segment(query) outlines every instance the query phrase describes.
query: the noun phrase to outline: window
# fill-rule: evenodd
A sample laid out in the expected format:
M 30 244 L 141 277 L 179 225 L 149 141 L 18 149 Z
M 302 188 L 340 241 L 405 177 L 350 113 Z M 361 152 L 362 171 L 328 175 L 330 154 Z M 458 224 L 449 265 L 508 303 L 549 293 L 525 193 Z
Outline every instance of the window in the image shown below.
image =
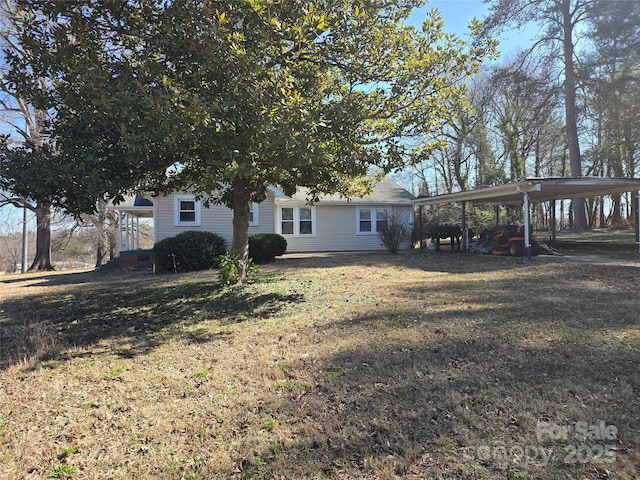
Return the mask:
M 294 208 L 281 208 L 281 235 L 294 235 Z
M 368 232 L 372 232 L 371 209 L 359 209 L 359 232 L 362 233 Z
M 388 224 L 389 210 L 384 208 L 365 208 L 357 208 L 357 234 L 375 234 L 385 228 Z
M 259 206 L 256 202 L 251 202 L 249 205 L 249 212 L 248 214 L 249 226 L 258 226 L 259 224 Z
M 387 227 L 388 223 L 388 211 L 385 209 L 376 209 L 376 232 L 378 232 L 382 230 Z
M 196 214 L 195 201 L 191 200 L 181 200 L 179 203 L 179 217 L 180 223 L 195 222 L 196 218 Z
M 312 213 L 311 208 L 307 207 L 299 207 L 299 235 L 313 235 L 313 228 Z
M 302 207 L 281 207 L 279 210 L 279 233 L 283 235 L 298 236 L 315 236 L 315 207 Z
M 199 201 L 196 201 L 194 196 L 190 195 L 183 195 L 181 196 L 176 196 L 174 200 L 174 224 L 177 226 L 185 225 L 192 226 L 200 226 L 200 209 L 201 205 Z

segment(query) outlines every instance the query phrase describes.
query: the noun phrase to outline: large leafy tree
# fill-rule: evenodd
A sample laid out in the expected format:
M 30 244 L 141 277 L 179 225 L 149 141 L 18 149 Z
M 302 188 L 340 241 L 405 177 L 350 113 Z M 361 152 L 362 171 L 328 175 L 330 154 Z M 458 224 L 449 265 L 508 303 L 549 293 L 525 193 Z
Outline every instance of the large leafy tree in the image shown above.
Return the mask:
M 483 57 L 494 50 L 490 39 L 471 45 L 443 32 L 443 23 L 435 11 L 427 17 L 421 32 L 402 22 L 422 0 L 324 0 L 317 5 L 304 1 L 237 0 L 185 1 L 147 0 L 113 1 L 101 0 L 25 0 L 20 2 L 21 41 L 29 47 L 33 77 L 15 75 L 17 88 L 40 106 L 57 110 L 52 134 L 68 168 L 75 169 L 64 195 L 69 209 L 88 210 L 104 193 L 117 197 L 127 189 L 144 188 L 157 190 L 190 189 L 207 201 L 223 203 L 233 209 L 234 236 L 232 249 L 240 255 L 241 282 L 246 276 L 248 256 L 248 204 L 263 199 L 268 185 L 278 185 L 289 195 L 299 186 L 308 187 L 311 201 L 326 192 L 339 192 L 346 196 L 361 194 L 366 185 L 353 181 L 372 171 L 388 172 L 411 163 L 416 144 L 410 140 L 430 138 L 453 113 L 465 107 L 463 79 L 476 72 Z M 34 80 L 38 74 L 54 80 L 53 89 L 44 92 Z M 24 72 L 21 58 L 11 60 L 15 72 Z M 420 155 L 431 150 L 431 142 L 420 143 Z

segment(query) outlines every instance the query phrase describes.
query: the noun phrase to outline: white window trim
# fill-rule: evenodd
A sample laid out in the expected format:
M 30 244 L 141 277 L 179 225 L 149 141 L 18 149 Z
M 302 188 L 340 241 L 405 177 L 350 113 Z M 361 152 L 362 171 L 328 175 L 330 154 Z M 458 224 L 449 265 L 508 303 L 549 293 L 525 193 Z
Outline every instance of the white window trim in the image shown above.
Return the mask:
M 253 221 L 249 221 L 249 226 L 259 226 L 259 204 L 255 202 L 250 202 L 250 207 L 253 212 Z
M 175 195 L 174 198 L 174 226 L 201 226 L 201 202 L 195 200 L 195 195 Z M 180 218 L 180 201 L 194 201 L 195 209 L 195 221 L 191 222 L 181 221 Z
M 373 205 L 369 206 L 356 207 L 356 235 L 377 235 L 377 210 L 381 209 L 387 211 L 387 222 L 391 216 L 392 212 L 391 208 Z M 367 210 L 371 210 L 371 231 L 360 231 L 360 213 L 361 209 Z
M 277 233 L 286 238 L 298 237 L 303 238 L 307 237 L 310 238 L 317 236 L 316 207 L 315 206 L 301 205 L 280 205 L 277 209 Z M 293 212 L 294 234 L 282 234 L 282 208 L 293 208 Z M 300 208 L 307 208 L 311 209 L 312 234 L 300 234 Z

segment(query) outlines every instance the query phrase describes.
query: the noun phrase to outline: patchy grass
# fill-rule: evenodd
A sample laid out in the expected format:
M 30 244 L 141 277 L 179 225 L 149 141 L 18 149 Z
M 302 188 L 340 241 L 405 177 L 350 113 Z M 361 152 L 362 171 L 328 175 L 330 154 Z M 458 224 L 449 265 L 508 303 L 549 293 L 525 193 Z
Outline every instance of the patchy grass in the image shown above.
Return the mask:
M 558 241 L 585 242 L 605 243 L 621 245 L 634 245 L 636 241 L 635 238 L 635 233 L 633 229 L 627 230 L 613 229 L 607 228 L 605 229 L 595 229 L 590 231 L 577 233 L 572 231 L 562 231 L 558 232 L 556 237 Z
M 174 275 L 80 273 L 9 276 L 0 279 L 0 443 L 0 478 L 144 478 L 306 478 L 631 479 L 640 477 L 640 318 L 640 278 L 637 267 L 575 263 L 558 258 L 537 260 L 535 266 L 525 266 L 520 259 L 411 252 L 404 254 L 355 254 L 281 260 L 261 268 L 259 280 L 243 287 L 221 288 L 215 272 Z

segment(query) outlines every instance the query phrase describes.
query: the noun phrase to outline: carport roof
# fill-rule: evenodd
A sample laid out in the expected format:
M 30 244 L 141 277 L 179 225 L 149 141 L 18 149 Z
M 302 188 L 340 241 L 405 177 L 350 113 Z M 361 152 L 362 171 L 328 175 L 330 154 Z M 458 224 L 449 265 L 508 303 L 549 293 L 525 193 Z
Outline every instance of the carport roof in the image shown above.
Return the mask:
M 442 195 L 426 197 L 420 197 L 415 200 L 415 205 L 432 205 L 445 203 L 462 202 L 488 203 L 504 205 L 523 203 L 524 199 L 524 193 L 528 193 L 530 202 L 534 203 L 552 200 L 578 198 L 640 190 L 640 179 L 607 178 L 599 177 L 580 177 L 578 178 L 533 178 L 520 182 Z

